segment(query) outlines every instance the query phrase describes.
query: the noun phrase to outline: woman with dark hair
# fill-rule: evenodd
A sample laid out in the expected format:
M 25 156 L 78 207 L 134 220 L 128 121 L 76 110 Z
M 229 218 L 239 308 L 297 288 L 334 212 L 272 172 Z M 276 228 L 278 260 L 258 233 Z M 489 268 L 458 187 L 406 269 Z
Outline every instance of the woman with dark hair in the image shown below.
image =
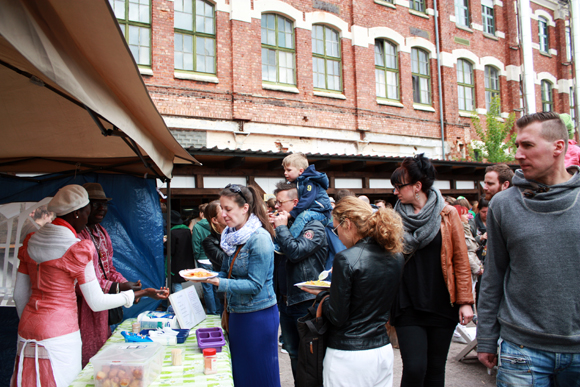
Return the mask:
M 229 333 L 234 383 L 238 387 L 251 386 L 276 387 L 280 386 L 278 359 L 278 335 L 279 317 L 273 285 L 274 255 L 274 247 L 273 243 L 274 231 L 270 224 L 262 201 L 256 190 L 252 187 L 230 184 L 220 192 L 220 203 L 223 218 L 227 226 L 222 233 L 220 245 L 227 255 L 223 262 L 219 276 L 205 281 L 218 287 L 218 292 L 226 292 L 227 308 L 229 315 Z M 231 278 L 227 277 L 231 267 Z
M 374 213 L 370 205 L 352 196 L 347 196 L 340 200 L 332 212 L 335 232 L 347 249 L 335 254 L 333 265 L 333 275 L 329 297 L 324 300 L 322 308 L 323 314 L 330 324 L 328 334 L 328 346 L 324 360 L 323 373 L 324 386 L 356 386 L 360 387 L 383 386 L 392 387 L 394 355 L 385 326 L 388 320 L 390 308 L 397 291 L 403 268 L 404 260 L 401 253 L 403 249 L 403 228 L 400 216 L 391 209 L 382 208 Z M 321 291 L 304 289 L 313 294 L 317 294 Z
M 209 203 L 205 209 L 205 216 L 209 223 L 210 227 L 210 235 L 205 238 L 202 242 L 202 247 L 205 253 L 206 257 L 210 260 L 213 270 L 217 272 L 221 271 L 223 260 L 227 258 L 227 254 L 220 248 L 221 234 L 226 226 L 225 222 L 222 215 L 222 211 L 219 200 L 216 200 Z M 218 292 L 216 287 L 212 286 L 214 293 L 214 298 L 216 302 L 216 310 L 218 314 L 223 313 L 224 293 Z
M 422 153 L 414 157 L 407 157 L 391 176 L 394 192 L 399 197 L 394 209 L 402 216 L 405 233 L 405 271 L 391 312 L 391 324 L 396 327 L 403 363 L 402 387 L 417 386 L 444 387 L 445 366 L 450 343 L 457 323 L 466 324 L 473 319 L 471 273 L 462 224 L 456 209 L 446 203 L 438 189 L 433 188 L 436 172 L 431 163 Z

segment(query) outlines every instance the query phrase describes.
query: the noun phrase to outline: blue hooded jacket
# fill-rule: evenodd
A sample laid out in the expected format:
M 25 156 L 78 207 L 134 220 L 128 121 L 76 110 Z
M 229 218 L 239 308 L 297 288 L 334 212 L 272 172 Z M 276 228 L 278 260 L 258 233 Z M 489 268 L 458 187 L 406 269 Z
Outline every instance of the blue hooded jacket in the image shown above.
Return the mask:
M 307 169 L 297 178 L 295 182 L 297 185 L 299 201 L 290 214 L 294 219 L 305 210 L 309 210 L 322 213 L 329 217 L 332 210 L 332 207 L 327 193 L 326 192 L 329 186 L 329 181 L 327 176 L 325 173 L 317 172 L 314 165 L 309 165 Z

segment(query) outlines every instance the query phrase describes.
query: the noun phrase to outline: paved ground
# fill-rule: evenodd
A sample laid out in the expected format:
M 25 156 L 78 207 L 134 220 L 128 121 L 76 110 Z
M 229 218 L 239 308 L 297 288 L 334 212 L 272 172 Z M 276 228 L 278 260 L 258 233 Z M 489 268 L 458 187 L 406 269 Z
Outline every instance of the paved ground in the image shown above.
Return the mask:
M 496 386 L 495 377 L 488 375 L 486 367 L 481 364 L 477 359 L 469 360 L 461 362 L 455 361 L 454 357 L 463 349 L 465 345 L 460 343 L 452 342 L 448 358 L 446 369 L 446 387 L 459 387 Z M 281 380 L 281 387 L 291 387 L 294 385 L 290 366 L 290 361 L 287 354 L 279 353 L 279 357 Z M 393 386 L 396 387 L 400 385 L 402 369 L 402 364 L 399 350 L 395 348 L 394 381 Z

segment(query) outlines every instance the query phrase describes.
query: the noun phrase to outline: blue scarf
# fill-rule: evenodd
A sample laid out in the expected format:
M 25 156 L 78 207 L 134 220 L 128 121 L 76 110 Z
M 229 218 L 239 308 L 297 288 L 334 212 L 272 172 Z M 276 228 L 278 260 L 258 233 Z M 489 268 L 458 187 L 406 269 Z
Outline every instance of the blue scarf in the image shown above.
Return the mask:
M 251 214 L 247 221 L 242 228 L 238 230 L 234 227 L 227 227 L 222 233 L 220 246 L 229 257 L 234 254 L 238 245 L 245 244 L 254 232 L 262 226 L 260 219 L 255 214 Z

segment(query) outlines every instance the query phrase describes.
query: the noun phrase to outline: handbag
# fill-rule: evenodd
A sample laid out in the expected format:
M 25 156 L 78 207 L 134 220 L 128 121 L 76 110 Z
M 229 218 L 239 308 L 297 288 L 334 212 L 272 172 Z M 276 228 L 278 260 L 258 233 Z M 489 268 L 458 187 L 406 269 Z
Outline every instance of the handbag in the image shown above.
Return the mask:
M 296 384 L 300 387 L 318 387 L 323 385 L 323 362 L 327 346 L 326 334 L 328 329 L 329 324 L 322 315 L 322 304 L 329 295 L 326 291 L 318 294 L 313 304 L 308 310 L 307 314 L 297 320 L 297 325 L 299 336 L 299 341 L 298 360 L 296 374 Z M 318 301 L 318 307 L 315 306 Z
M 223 330 L 227 333 L 229 333 L 229 313 L 227 310 L 227 293 L 224 293 L 224 310 L 222 314 L 221 325 Z M 230 279 L 231 277 L 232 272 L 234 263 L 243 245 L 239 245 L 232 260 L 227 278 Z
M 108 325 L 115 325 L 121 323 L 123 320 L 124 314 L 122 306 L 111 309 L 108 310 Z M 89 233 L 97 251 L 98 260 L 103 274 L 106 280 L 108 280 L 104 267 L 103 262 L 102 264 L 100 249 L 92 235 L 89 230 Z

